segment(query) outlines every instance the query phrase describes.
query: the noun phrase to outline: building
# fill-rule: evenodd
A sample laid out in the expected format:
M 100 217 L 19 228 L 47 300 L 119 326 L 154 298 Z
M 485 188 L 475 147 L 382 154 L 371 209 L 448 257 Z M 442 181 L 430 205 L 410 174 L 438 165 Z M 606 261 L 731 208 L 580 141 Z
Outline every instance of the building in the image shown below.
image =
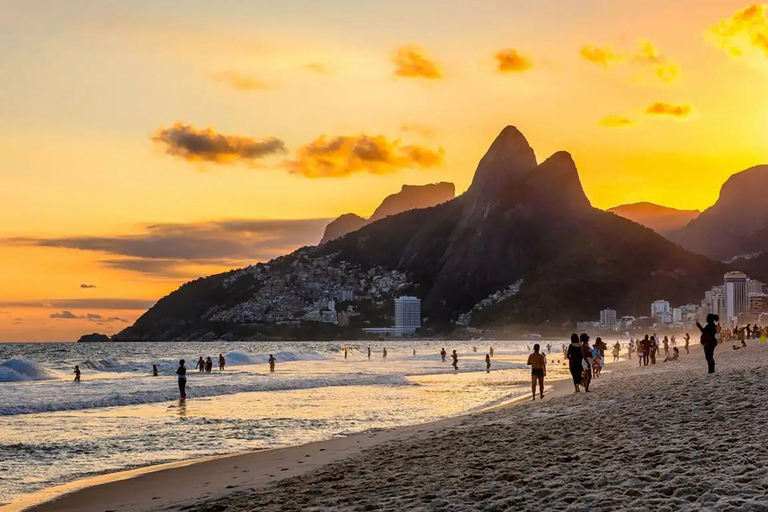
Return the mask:
M 677 307 L 679 308 L 673 308 L 672 311 L 672 322 L 675 323 L 679 323 L 683 321 L 683 312 L 682 308 Z
M 672 315 L 669 301 L 664 300 L 656 300 L 651 305 L 651 317 L 662 323 L 668 323 L 663 321 L 669 318 L 671 322 Z
M 762 295 L 764 292 L 764 285 L 762 282 L 752 279 L 747 279 L 747 285 L 746 283 L 747 291 L 747 296 L 754 295 Z
M 617 326 L 617 311 L 610 309 L 605 309 L 600 312 L 600 324 L 602 328 L 609 329 L 615 329 Z
M 753 294 L 749 296 L 749 309 L 750 313 L 758 315 L 762 313 L 768 313 L 768 295 L 764 294 Z
M 727 272 L 724 277 L 725 301 L 725 316 L 724 320 L 728 326 L 732 326 L 737 323 L 739 314 L 746 312 L 748 308 L 747 283 L 747 275 L 741 272 Z
M 416 330 L 421 327 L 421 300 L 412 296 L 403 296 L 395 299 L 395 331 L 401 335 L 407 335 L 414 334 Z

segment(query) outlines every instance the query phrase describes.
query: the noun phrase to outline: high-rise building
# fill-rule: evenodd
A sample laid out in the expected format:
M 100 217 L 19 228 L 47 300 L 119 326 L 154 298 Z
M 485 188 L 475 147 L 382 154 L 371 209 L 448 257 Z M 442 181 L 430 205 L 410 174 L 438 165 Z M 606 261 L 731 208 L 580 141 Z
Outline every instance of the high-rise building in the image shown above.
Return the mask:
M 747 275 L 741 272 L 729 272 L 724 275 L 725 298 L 725 320 L 729 326 L 735 325 L 738 320 L 738 315 L 747 311 L 748 307 L 747 284 Z
M 617 325 L 617 311 L 610 309 L 605 309 L 600 312 L 600 323 L 603 328 L 614 329 Z
M 768 313 L 768 295 L 764 294 L 753 294 L 749 296 L 749 312 L 755 314 Z
M 421 327 L 421 300 L 412 296 L 403 296 L 395 299 L 395 335 L 405 335 L 414 334 L 417 329 Z
M 657 300 L 651 304 L 651 317 L 652 317 L 658 320 L 662 315 L 671 315 L 671 310 L 669 301 L 663 300 Z
M 682 308 L 677 307 L 679 308 L 673 308 L 672 313 L 672 322 L 675 323 L 682 322 L 683 318 L 683 312 Z
M 757 280 L 751 279 L 747 279 L 747 285 L 746 283 L 747 291 L 747 296 L 754 295 L 760 295 L 764 293 L 764 284 Z

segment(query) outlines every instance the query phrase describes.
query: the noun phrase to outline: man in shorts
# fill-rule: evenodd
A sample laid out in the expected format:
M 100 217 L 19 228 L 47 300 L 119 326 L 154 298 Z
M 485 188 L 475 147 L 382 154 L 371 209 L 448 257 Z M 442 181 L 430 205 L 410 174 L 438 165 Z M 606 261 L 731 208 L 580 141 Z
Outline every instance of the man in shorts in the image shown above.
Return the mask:
M 540 353 L 540 344 L 535 344 L 533 348 L 533 353 L 529 355 L 527 364 L 531 366 L 532 386 L 532 391 L 533 399 L 535 402 L 537 382 L 539 383 L 540 398 L 543 398 L 544 380 L 546 373 L 546 359 L 544 355 Z

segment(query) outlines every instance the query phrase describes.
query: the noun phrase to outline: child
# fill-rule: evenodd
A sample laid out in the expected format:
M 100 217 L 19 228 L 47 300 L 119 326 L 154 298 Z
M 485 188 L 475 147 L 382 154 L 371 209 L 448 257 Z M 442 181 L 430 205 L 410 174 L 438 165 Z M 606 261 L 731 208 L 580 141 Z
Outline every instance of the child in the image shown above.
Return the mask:
M 79 365 L 76 365 L 74 369 L 74 376 L 75 374 L 74 382 L 80 382 L 81 380 L 81 372 L 79 368 Z

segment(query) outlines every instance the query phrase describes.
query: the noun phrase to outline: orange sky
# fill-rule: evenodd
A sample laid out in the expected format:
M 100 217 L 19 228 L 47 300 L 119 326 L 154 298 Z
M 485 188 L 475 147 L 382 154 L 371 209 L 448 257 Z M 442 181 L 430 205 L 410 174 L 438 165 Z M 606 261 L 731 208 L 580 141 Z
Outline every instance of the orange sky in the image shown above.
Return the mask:
M 768 24 L 765 5 L 725 0 L 625 0 L 544 0 L 540 1 L 426 0 L 371 2 L 294 0 L 283 2 L 128 2 L 0 1 L 0 240 L 0 341 L 74 340 L 84 332 L 114 333 L 133 321 L 146 306 L 187 279 L 270 258 L 318 239 L 325 220 L 346 212 L 369 215 L 382 198 L 407 184 L 453 181 L 460 193 L 468 186 L 477 162 L 500 129 L 511 123 L 525 133 L 541 160 L 561 148 L 574 155 L 587 194 L 597 208 L 644 200 L 680 208 L 705 208 L 715 202 L 719 186 L 733 173 L 768 160 Z

